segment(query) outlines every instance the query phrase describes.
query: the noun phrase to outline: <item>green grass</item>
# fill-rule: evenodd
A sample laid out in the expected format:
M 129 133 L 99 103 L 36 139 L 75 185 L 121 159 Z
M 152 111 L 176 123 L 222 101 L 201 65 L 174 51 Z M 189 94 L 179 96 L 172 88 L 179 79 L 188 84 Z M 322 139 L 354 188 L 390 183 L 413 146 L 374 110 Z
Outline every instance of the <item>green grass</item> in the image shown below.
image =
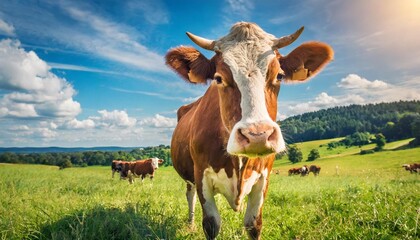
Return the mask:
M 161 168 L 157 171 L 153 182 L 146 178 L 142 184 L 138 181 L 131 185 L 126 181 L 111 178 L 110 167 L 73 168 L 61 170 L 57 167 L 34 165 L 18 165 L 0 164 L 0 239 L 204 239 L 201 227 L 201 208 L 197 203 L 195 227 L 191 228 L 187 223 L 187 202 L 185 196 L 185 184 L 171 167 Z M 285 176 L 289 167 L 303 166 L 304 162 L 293 165 L 283 159 L 275 162 L 275 169 L 280 169 L 280 175 L 273 174 L 270 179 L 269 191 L 264 207 L 263 239 L 420 239 L 420 175 L 407 172 L 400 166 L 404 163 L 419 162 L 420 148 L 394 151 L 404 143 L 393 143 L 386 146 L 387 151 L 358 156 L 359 148 L 343 149 L 341 153 L 321 154 L 321 158 L 312 163 L 322 166 L 320 177 Z M 237 213 L 232 211 L 223 197 L 218 195 L 216 199 L 222 218 L 222 228 L 218 239 L 245 239 L 246 234 L 242 226 L 244 212 Z M 309 152 L 313 146 L 319 146 L 320 142 L 309 142 L 301 145 Z M 336 166 L 339 166 L 339 175 L 336 174 Z

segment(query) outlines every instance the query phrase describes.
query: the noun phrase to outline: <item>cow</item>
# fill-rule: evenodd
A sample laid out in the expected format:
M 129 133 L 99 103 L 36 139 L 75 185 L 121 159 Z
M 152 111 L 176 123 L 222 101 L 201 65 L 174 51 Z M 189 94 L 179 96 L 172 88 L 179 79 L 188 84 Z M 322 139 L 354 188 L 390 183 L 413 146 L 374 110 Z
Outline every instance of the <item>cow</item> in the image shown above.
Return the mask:
M 254 23 L 240 22 L 234 24 L 227 35 L 217 40 L 210 40 L 187 32 L 188 37 L 201 48 L 216 52 L 210 60 L 193 47 L 181 46 L 169 50 L 166 56 L 166 64 L 188 82 L 194 84 L 210 84 L 203 96 L 191 104 L 180 107 L 177 113 L 178 122 L 171 139 L 171 155 L 174 168 L 187 184 L 186 193 L 189 209 L 189 222 L 193 225 L 195 204 L 197 195 L 203 211 L 202 225 L 206 239 L 215 239 L 219 232 L 221 224 L 221 218 L 213 195 L 221 193 L 235 212 L 241 210 L 243 199 L 248 195 L 248 201 L 244 221 L 244 225 L 250 239 L 260 239 L 262 227 L 262 206 L 267 193 L 269 178 L 276 153 L 283 153 L 286 148 L 280 128 L 276 121 L 278 95 L 281 82 L 302 82 L 316 75 L 333 57 L 333 50 L 329 45 L 319 42 L 307 42 L 298 47 L 286 56 L 282 56 L 277 50 L 294 42 L 303 31 L 303 27 L 291 35 L 279 38 L 267 33 Z
M 308 175 L 309 173 L 309 167 L 308 169 L 307 165 L 302 166 L 299 170 L 299 171 L 302 177 Z
M 115 172 L 120 172 L 121 170 L 122 164 L 122 160 L 113 160 L 111 164 L 112 176 L 113 179 L 114 177 Z
M 134 178 L 141 178 L 142 182 L 148 175 L 152 181 L 152 178 L 153 180 L 155 170 L 158 169 L 159 165 L 163 163 L 163 159 L 153 158 L 148 158 L 150 159 L 140 160 L 135 160 L 137 161 L 123 163 L 123 167 L 121 173 L 121 177 L 128 178 L 131 185 L 134 181 Z
M 414 173 L 420 173 L 420 164 L 418 163 L 415 163 L 411 164 L 404 164 L 401 166 L 405 168 L 405 170 L 410 171 L 410 173 L 416 172 Z
M 321 168 L 320 166 L 312 165 L 309 167 L 309 171 L 308 175 L 311 171 L 314 175 L 314 176 L 318 176 L 320 172 Z
M 290 176 L 300 174 L 301 170 L 301 168 L 292 168 L 288 170 L 288 175 Z

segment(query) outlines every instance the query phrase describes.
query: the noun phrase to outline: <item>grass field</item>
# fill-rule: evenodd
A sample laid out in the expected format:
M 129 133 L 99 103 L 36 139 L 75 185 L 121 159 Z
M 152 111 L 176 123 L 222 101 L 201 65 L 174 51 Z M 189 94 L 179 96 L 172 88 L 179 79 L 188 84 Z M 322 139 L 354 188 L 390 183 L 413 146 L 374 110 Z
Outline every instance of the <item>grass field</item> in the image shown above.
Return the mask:
M 187 226 L 187 202 L 185 196 L 185 185 L 171 167 L 159 168 L 153 181 L 146 179 L 142 184 L 138 181 L 132 185 L 111 176 L 110 167 L 73 168 L 62 170 L 52 166 L 0 164 L 0 229 L 1 239 L 177 239 L 204 239 L 201 227 L 201 209 L 197 205 L 195 227 Z M 404 163 L 420 162 L 420 148 L 401 150 L 394 150 L 407 143 L 403 141 L 386 145 L 387 151 L 365 155 L 358 155 L 360 148 L 338 149 L 331 151 L 320 148 L 321 158 L 312 163 L 322 166 L 320 177 L 286 176 L 289 168 L 303 165 L 305 162 L 292 165 L 285 158 L 275 162 L 275 169 L 280 169 L 280 175 L 271 175 L 269 192 L 264 207 L 263 239 L 420 239 L 420 175 L 407 172 L 400 166 Z M 247 239 L 242 224 L 244 213 L 232 212 L 223 196 L 216 196 L 222 219 L 222 228 L 218 239 Z M 316 141 L 300 144 L 305 158 L 310 149 L 319 147 L 323 142 Z M 335 171 L 339 167 L 339 176 Z

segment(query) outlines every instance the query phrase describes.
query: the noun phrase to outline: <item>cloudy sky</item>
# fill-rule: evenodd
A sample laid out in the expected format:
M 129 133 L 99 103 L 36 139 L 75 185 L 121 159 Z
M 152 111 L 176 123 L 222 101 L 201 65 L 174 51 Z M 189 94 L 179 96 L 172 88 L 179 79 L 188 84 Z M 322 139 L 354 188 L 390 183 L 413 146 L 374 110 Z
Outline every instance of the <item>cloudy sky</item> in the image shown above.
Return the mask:
M 336 106 L 420 99 L 420 0 L 303 0 L 299 1 L 277 0 L 174 1 L 169 0 L 109 1 L 59 0 L 0 1 L 0 147 L 58 146 L 66 147 L 117 146 L 150 146 L 170 143 L 171 134 L 176 123 L 176 110 L 182 105 L 189 103 L 204 93 L 206 86 L 189 86 L 164 65 L 164 56 L 168 49 L 180 45 L 193 45 L 185 35 L 186 31 L 208 38 L 217 39 L 226 34 L 233 23 L 240 21 L 254 21 L 266 31 L 279 37 L 293 33 L 301 26 L 305 26 L 305 30 L 298 40 L 280 51 L 284 56 L 305 41 L 316 40 L 329 43 L 335 49 L 335 59 L 323 72 L 309 82 L 282 86 L 279 99 L 278 119 L 283 119 L 289 116 Z M 212 57 L 212 52 L 201 50 L 208 57 Z

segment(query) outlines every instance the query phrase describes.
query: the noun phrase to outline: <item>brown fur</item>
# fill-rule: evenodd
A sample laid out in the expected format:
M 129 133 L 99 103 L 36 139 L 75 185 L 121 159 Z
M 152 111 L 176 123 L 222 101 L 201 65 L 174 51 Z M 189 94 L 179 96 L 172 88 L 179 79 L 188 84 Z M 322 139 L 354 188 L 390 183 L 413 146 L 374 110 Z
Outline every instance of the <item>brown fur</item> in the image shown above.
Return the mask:
M 280 58 L 280 65 L 286 75 L 286 79 L 291 79 L 292 73 L 302 68 L 305 68 L 309 70 L 308 74 L 308 78 L 315 76 L 327 63 L 333 59 L 334 55 L 332 48 L 328 45 L 324 43 L 318 42 L 307 42 L 298 47 L 286 56 Z
M 420 164 L 418 163 L 415 163 L 411 164 L 404 164 L 403 167 L 404 167 L 406 171 L 410 171 L 410 173 L 417 172 L 415 173 L 420 173 Z
M 312 172 L 315 176 L 319 175 L 321 168 L 320 166 L 312 165 L 309 167 L 309 173 Z

